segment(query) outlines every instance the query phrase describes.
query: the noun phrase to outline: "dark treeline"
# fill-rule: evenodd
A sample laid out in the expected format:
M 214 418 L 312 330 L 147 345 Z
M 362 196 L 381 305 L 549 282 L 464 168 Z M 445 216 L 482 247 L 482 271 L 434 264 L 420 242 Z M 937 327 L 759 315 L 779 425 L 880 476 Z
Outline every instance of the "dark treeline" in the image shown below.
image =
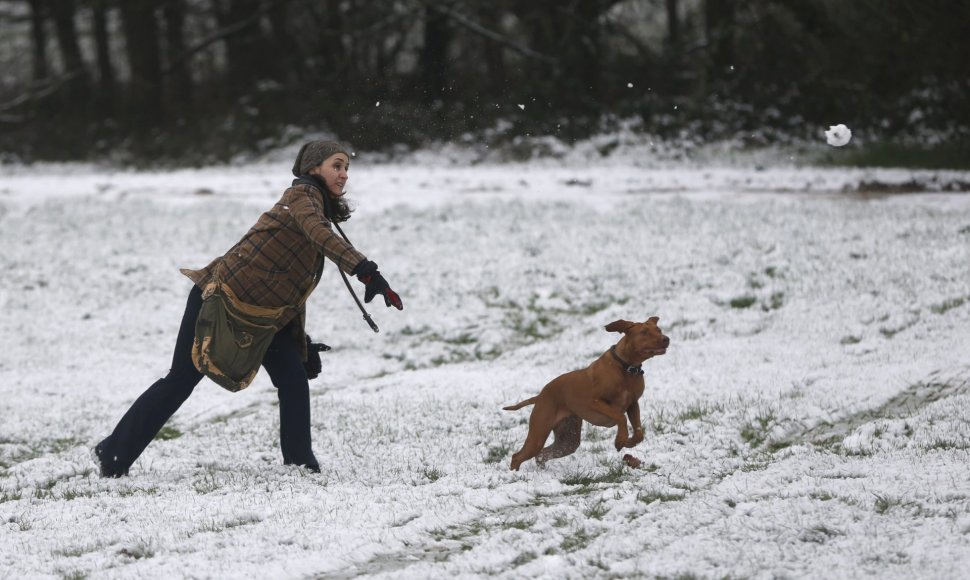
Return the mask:
M 818 132 L 820 126 L 844 122 L 880 138 L 966 140 L 970 116 L 970 0 L 338 0 L 0 0 L 0 146 L 6 159 L 31 160 L 119 156 L 128 160 L 203 163 L 271 146 L 311 131 L 329 131 L 359 148 L 373 149 L 441 140 L 497 138 L 514 135 L 555 135 L 568 142 L 623 121 L 662 138 L 688 131 L 703 139 L 749 134 L 804 137 Z

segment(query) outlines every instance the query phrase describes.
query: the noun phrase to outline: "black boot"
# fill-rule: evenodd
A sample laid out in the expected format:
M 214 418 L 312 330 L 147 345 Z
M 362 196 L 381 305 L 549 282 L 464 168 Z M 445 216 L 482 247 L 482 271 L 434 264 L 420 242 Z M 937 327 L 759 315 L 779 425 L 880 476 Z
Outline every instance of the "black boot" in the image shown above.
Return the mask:
M 106 458 L 104 452 L 104 440 L 95 446 L 92 451 L 92 458 L 99 470 L 99 476 L 107 478 L 117 478 L 130 475 L 128 468 L 122 469 L 118 468 L 115 461 L 110 458 Z

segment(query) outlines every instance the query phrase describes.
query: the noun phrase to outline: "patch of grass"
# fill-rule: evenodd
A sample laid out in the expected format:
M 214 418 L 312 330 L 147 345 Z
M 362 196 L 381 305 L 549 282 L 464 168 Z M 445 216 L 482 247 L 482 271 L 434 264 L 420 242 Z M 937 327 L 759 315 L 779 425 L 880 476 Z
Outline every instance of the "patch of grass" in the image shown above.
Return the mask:
M 95 497 L 99 493 L 91 489 L 81 490 L 74 488 L 69 488 L 62 491 L 59 498 L 66 501 L 70 501 L 82 497 L 88 498 L 89 497 Z
M 174 427 L 166 425 L 155 435 L 155 440 L 169 440 L 176 439 L 182 436 L 183 434 L 181 431 Z
M 595 502 L 584 511 L 584 515 L 588 518 L 597 519 L 602 519 L 609 511 L 605 504 L 605 501 L 601 499 Z
M 743 425 L 740 431 L 740 435 L 743 441 L 753 448 L 760 446 L 765 441 L 766 435 L 764 431 L 751 423 Z
M 884 327 L 880 328 L 879 331 L 882 335 L 888 339 L 891 339 L 898 334 L 907 330 L 915 325 L 917 321 L 913 321 L 894 328 Z
M 139 540 L 133 544 L 119 550 L 119 554 L 123 555 L 136 560 L 151 558 L 155 555 L 156 550 L 152 542 L 144 540 Z
M 81 544 L 69 547 L 52 550 L 52 555 L 71 558 L 80 557 L 84 555 L 99 551 L 105 547 L 105 545 L 96 541 L 86 544 Z
M 740 469 L 741 472 L 753 472 L 765 470 L 769 466 L 769 462 L 765 461 L 751 461 L 745 463 Z
M 512 446 L 506 442 L 498 446 L 489 446 L 487 454 L 483 460 L 484 464 L 492 464 L 501 462 L 507 458 L 508 458 L 512 450 Z
M 950 310 L 958 308 L 967 303 L 968 298 L 962 297 L 949 299 L 941 303 L 930 307 L 931 312 L 938 314 L 943 314 Z
M 780 309 L 784 304 L 784 293 L 779 291 L 771 294 L 766 303 L 762 307 L 764 311 L 776 310 Z
M 822 544 L 835 537 L 846 535 L 843 532 L 822 524 L 804 530 L 799 536 L 799 541 Z
M 442 478 L 445 474 L 441 471 L 436 468 L 425 468 L 422 473 L 423 476 L 432 483 Z
M 769 453 L 773 453 L 787 448 L 792 446 L 793 442 L 789 440 L 781 440 L 775 441 L 773 440 L 768 443 L 767 449 Z
M 682 422 L 694 420 L 699 420 L 716 411 L 719 412 L 723 411 L 723 406 L 719 404 L 697 403 L 690 405 L 687 407 L 676 416 L 677 420 Z
M 89 577 L 86 573 L 80 570 L 75 569 L 73 570 L 58 570 L 58 574 L 59 574 L 62 580 L 84 580 Z
M 518 520 L 506 521 L 503 526 L 507 529 L 513 529 L 524 530 L 529 529 L 535 525 L 536 521 L 537 520 L 522 519 Z
M 653 415 L 650 421 L 651 430 L 656 434 L 661 435 L 667 433 L 671 423 L 668 418 L 664 409 L 659 409 L 656 414 Z
M 83 445 L 82 441 L 76 438 L 69 437 L 67 438 L 58 438 L 47 443 L 51 453 L 59 453 Z
M 144 488 L 132 485 L 127 485 L 118 489 L 118 493 L 119 497 L 129 497 L 141 494 L 150 495 L 157 495 L 159 491 L 158 487 L 155 486 L 145 487 Z
M 197 533 L 205 532 L 218 533 L 226 530 L 253 524 L 261 520 L 255 516 L 244 516 L 236 519 L 225 521 L 218 521 L 214 519 L 208 520 L 197 529 Z
M 193 482 L 193 488 L 198 494 L 203 495 L 214 492 L 222 487 L 214 475 L 210 473 L 207 473 Z
M 859 337 L 850 335 L 843 337 L 840 341 L 840 345 L 851 345 L 860 343 L 863 340 Z
M 939 437 L 927 444 L 925 449 L 930 450 L 965 450 L 970 449 L 970 441 L 956 441 Z
M 765 410 L 757 415 L 753 421 L 742 426 L 740 433 L 742 440 L 749 444 L 752 449 L 760 446 L 766 441 L 770 428 L 776 420 L 773 412 L 769 410 Z
M 565 536 L 559 547 L 563 552 L 568 553 L 585 548 L 596 537 L 586 532 L 585 528 L 577 528 L 572 534 Z
M 602 483 L 617 483 L 623 480 L 626 476 L 626 472 L 623 463 L 611 465 L 605 474 L 595 475 L 589 472 L 579 472 L 563 476 L 560 480 L 564 485 L 577 485 L 583 488 L 588 488 L 594 485 Z
M 745 309 L 750 307 L 755 304 L 757 300 L 754 296 L 748 295 L 737 297 L 730 300 L 729 304 L 731 308 L 738 309 Z
M 669 493 L 656 490 L 651 490 L 644 492 L 642 491 L 637 493 L 637 500 L 649 505 L 657 502 L 661 503 L 677 501 L 683 500 L 687 494 Z
M 536 553 L 531 551 L 527 551 L 520 554 L 513 559 L 511 563 L 510 563 L 512 567 L 518 567 L 523 565 L 534 560 L 538 557 Z
M 904 501 L 900 498 L 874 493 L 875 499 L 873 507 L 877 514 L 884 514 L 895 508 L 900 508 L 915 507 L 916 504 Z

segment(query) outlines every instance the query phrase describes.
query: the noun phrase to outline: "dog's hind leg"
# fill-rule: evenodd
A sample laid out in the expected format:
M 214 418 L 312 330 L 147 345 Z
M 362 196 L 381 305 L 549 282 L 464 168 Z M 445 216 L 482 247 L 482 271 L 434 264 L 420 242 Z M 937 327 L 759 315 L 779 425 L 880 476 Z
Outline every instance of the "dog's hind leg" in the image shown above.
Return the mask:
M 541 452 L 556 422 L 556 409 L 548 403 L 540 399 L 536 404 L 530 417 L 528 434 L 522 448 L 512 456 L 510 469 L 516 471 L 523 462 L 534 457 Z
M 577 450 L 580 444 L 582 429 L 582 420 L 579 416 L 572 415 L 560 421 L 553 430 L 555 438 L 554 443 L 541 450 L 537 455 L 535 459 L 540 465 L 544 464 L 547 460 L 559 458 L 572 454 Z

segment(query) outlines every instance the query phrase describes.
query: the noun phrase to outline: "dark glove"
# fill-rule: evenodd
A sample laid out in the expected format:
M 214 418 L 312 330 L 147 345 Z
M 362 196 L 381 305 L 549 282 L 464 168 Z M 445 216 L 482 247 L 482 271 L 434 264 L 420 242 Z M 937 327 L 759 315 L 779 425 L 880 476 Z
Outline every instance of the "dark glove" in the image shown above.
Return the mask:
M 322 364 L 320 352 L 326 352 L 332 348 L 325 344 L 312 342 L 310 336 L 306 334 L 307 359 L 304 363 L 304 367 L 306 372 L 307 378 L 311 380 L 317 377 L 320 373 L 322 369 Z
M 364 260 L 354 268 L 351 275 L 356 275 L 359 281 L 365 284 L 365 303 L 369 303 L 378 294 L 383 295 L 387 307 L 393 306 L 399 310 L 403 310 L 403 304 L 399 295 L 390 288 L 388 283 L 380 273 L 375 263 L 368 260 Z

